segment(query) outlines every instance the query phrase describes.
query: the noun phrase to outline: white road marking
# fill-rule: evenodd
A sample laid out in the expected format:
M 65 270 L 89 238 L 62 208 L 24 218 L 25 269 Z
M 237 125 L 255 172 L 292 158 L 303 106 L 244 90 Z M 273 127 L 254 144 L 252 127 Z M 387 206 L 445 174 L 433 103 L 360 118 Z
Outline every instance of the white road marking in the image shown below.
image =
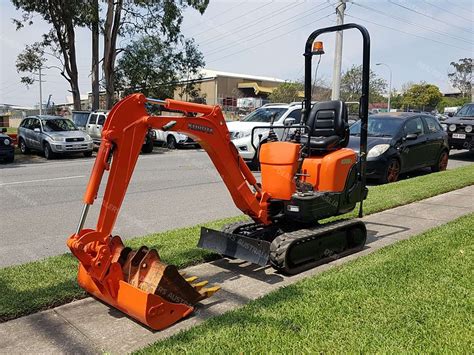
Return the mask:
M 29 183 L 41 182 L 50 181 L 65 180 L 70 179 L 74 179 L 86 177 L 83 175 L 79 176 L 61 177 L 56 178 L 42 179 L 34 180 L 22 181 L 10 182 L 4 183 L 0 183 L 0 186 L 13 185 Z

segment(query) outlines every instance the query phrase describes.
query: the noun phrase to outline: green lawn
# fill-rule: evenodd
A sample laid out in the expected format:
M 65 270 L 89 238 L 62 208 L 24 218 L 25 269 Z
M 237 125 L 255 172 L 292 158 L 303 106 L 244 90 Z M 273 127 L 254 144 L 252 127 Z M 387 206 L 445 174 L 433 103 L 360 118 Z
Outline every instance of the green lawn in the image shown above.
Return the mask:
M 138 353 L 174 354 L 179 353 L 194 354 L 213 353 L 217 354 L 316 353 L 472 353 L 474 345 L 474 278 L 474 213 L 406 241 L 401 242 L 344 265 L 276 291 L 239 309 L 211 319 L 203 324 L 146 348 Z
M 16 134 L 17 132 L 17 128 L 7 127 L 7 134 Z M 0 127 L 0 133 L 1 131 L 2 127 L 1 129 Z
M 86 294 L 76 285 L 77 262 L 68 254 L 66 254 L 18 266 L 14 266 L 0 269 L 0 322 L 68 302 L 75 299 L 85 298 Z M 426 175 L 386 185 L 372 187 L 365 203 L 365 210 L 367 214 L 373 213 L 474 184 L 474 165 L 439 173 Z M 180 268 L 218 258 L 218 255 L 197 248 L 196 244 L 199 237 L 200 226 L 194 226 L 151 235 L 134 239 L 125 243 L 135 248 L 141 245 L 157 248 L 165 262 L 176 265 Z M 245 217 L 239 216 L 207 223 L 208 227 L 218 229 L 225 224 Z M 355 212 L 341 218 L 354 216 Z M 63 240 L 66 244 L 66 235 Z

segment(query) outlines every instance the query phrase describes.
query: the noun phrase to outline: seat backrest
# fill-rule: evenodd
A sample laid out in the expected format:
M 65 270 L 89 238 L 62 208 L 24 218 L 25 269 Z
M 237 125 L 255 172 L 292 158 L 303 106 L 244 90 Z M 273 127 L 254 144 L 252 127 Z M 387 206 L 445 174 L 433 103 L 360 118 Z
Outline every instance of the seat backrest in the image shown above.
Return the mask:
M 349 136 L 348 113 L 346 104 L 342 101 L 338 100 L 327 101 L 316 103 L 310 112 L 307 124 L 310 129 L 310 135 L 313 137 L 327 137 L 336 136 L 340 137 L 341 143 L 340 147 L 344 147 L 347 146 Z

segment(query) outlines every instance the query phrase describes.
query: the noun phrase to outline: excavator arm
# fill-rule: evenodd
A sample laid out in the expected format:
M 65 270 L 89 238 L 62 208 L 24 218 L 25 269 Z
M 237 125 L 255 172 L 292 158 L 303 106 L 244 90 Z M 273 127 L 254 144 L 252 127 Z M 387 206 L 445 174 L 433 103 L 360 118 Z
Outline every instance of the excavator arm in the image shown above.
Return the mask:
M 193 284 L 194 278 L 184 280 L 174 266 L 162 264 L 157 251 L 142 247 L 136 252 L 124 247 L 119 237 L 112 237 L 112 231 L 134 170 L 148 127 L 182 132 L 193 138 L 205 149 L 226 185 L 237 207 L 258 223 L 269 224 L 267 213 L 267 202 L 270 196 L 262 191 L 255 178 L 233 145 L 220 107 L 191 103 L 168 99 L 164 101 L 146 98 L 143 94 L 134 94 L 118 102 L 109 114 L 102 133 L 102 140 L 84 197 L 84 206 L 76 233 L 68 239 L 68 246 L 80 262 L 78 283 L 92 294 L 155 329 L 162 329 L 190 313 L 194 304 L 218 291 L 218 287 L 204 288 L 205 282 Z M 99 187 L 105 171 L 109 172 L 96 229 L 83 229 L 89 208 L 98 196 Z M 147 102 L 161 105 L 167 109 L 184 113 L 180 116 L 150 116 L 144 107 Z

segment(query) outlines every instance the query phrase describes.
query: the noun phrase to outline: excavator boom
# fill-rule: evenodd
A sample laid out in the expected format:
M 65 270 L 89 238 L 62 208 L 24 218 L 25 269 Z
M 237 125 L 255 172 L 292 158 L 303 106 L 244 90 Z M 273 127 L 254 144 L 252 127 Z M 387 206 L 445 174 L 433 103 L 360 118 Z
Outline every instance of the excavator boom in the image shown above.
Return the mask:
M 202 299 L 210 296 L 217 291 L 218 287 L 204 288 L 206 282 L 193 283 L 194 278 L 184 279 L 174 266 L 165 264 L 161 261 L 157 251 L 142 247 L 137 252 L 125 247 L 118 236 L 112 236 L 112 231 L 133 173 L 146 132 L 150 128 L 179 131 L 191 136 L 205 149 L 225 183 L 237 207 L 256 222 L 264 225 L 270 223 L 267 214 L 267 201 L 270 196 L 262 191 L 255 178 L 233 145 L 222 112 L 218 106 L 210 106 L 168 99 L 164 101 L 146 98 L 141 94 L 133 94 L 116 104 L 109 114 L 102 133 L 102 141 L 84 197 L 84 208 L 76 233 L 68 239 L 68 245 L 72 252 L 80 261 L 79 284 L 92 294 L 155 329 L 163 329 L 191 312 L 195 304 Z M 108 170 L 108 178 L 96 229 L 83 229 L 89 208 L 97 198 L 101 180 Z M 147 102 L 161 105 L 169 110 L 183 112 L 182 116 L 150 116 L 144 107 Z

